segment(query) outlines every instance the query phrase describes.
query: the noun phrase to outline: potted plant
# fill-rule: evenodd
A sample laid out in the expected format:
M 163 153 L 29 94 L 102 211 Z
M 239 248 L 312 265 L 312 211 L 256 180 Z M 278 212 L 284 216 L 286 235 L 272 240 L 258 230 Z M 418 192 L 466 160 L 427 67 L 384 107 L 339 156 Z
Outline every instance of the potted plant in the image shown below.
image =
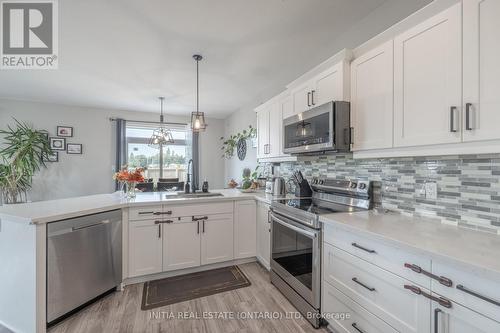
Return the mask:
M 27 192 L 32 186 L 32 179 L 35 173 L 45 166 L 45 161 L 52 152 L 49 144 L 48 135 L 46 131 L 34 129 L 32 126 L 14 119 L 16 124 L 15 127 L 8 126 L 6 130 L 0 130 L 0 133 L 3 137 L 3 147 L 0 151 L 0 187 L 3 199 L 3 203 L 8 204 L 24 202 L 27 200 Z
M 252 173 L 249 168 L 245 168 L 243 171 L 242 188 L 243 191 L 250 192 L 254 191 L 258 189 L 258 181 L 257 183 L 258 173 L 257 171 L 259 167 L 258 165 Z

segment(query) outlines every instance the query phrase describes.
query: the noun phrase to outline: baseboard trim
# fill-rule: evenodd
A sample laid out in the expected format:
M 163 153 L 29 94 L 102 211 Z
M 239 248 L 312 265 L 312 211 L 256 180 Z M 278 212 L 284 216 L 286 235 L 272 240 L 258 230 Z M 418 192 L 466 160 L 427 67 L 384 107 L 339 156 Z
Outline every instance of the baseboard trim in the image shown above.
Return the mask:
M 192 273 L 213 269 L 236 265 L 244 264 L 258 261 L 255 256 L 250 258 L 239 259 L 213 264 L 178 270 L 143 276 L 137 277 L 128 278 L 123 281 L 122 285 L 125 286 L 139 283 L 143 283 L 148 281 L 165 278 Z

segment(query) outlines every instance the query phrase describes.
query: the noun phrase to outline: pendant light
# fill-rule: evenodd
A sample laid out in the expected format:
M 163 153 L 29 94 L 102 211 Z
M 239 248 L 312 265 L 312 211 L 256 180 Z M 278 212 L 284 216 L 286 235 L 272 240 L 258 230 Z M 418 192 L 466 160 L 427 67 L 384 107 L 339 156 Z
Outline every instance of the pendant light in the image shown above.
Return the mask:
M 196 101 L 196 112 L 192 112 L 191 119 L 191 127 L 193 132 L 200 132 L 205 131 L 207 125 L 205 121 L 204 112 L 200 112 L 199 109 L 199 61 L 203 59 L 201 55 L 193 55 L 194 60 L 195 58 L 196 64 L 196 68 L 197 76 L 196 83 L 197 87 L 196 88 L 197 92 Z
M 163 106 L 164 101 L 164 97 L 159 97 L 161 110 L 160 119 L 160 126 L 154 130 L 152 135 L 149 141 L 148 146 L 154 148 L 159 149 L 163 146 L 169 144 L 173 144 L 174 140 L 171 131 L 165 127 L 164 123 Z

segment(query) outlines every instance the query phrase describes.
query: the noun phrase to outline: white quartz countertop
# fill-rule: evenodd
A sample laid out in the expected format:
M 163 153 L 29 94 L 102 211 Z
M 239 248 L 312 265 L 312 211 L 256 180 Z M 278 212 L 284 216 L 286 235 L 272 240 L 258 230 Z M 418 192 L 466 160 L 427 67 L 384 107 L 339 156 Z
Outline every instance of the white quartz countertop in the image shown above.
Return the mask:
M 500 235 L 466 229 L 444 224 L 429 219 L 409 217 L 398 213 L 386 213 L 375 211 L 362 212 L 326 214 L 320 217 L 321 222 L 341 227 L 346 230 L 352 230 L 373 238 L 392 243 L 429 256 L 434 259 L 440 259 L 478 268 L 492 274 L 496 278 L 500 278 Z
M 174 198 L 166 199 L 167 192 L 158 192 L 138 193 L 135 198 L 128 200 L 118 193 L 94 195 L 30 203 L 0 206 L 0 218 L 7 220 L 14 221 L 26 222 L 34 224 L 41 224 L 115 209 L 120 209 L 125 207 L 161 204 L 167 205 L 172 204 L 181 204 L 214 202 L 244 200 L 252 199 L 262 201 L 270 204 L 274 197 L 261 191 L 250 193 L 243 193 L 236 189 L 225 189 L 221 190 L 212 190 L 211 193 L 220 193 L 224 196 L 197 198 Z

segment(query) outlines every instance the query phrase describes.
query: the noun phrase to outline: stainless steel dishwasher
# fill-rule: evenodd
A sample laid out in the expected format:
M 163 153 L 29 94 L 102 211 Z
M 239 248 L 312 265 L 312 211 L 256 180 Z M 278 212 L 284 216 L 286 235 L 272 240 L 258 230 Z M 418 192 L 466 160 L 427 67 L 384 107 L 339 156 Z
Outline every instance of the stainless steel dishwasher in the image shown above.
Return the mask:
M 47 321 L 49 325 L 54 323 L 100 296 L 118 287 L 122 281 L 122 232 L 121 209 L 49 223 L 47 227 Z

